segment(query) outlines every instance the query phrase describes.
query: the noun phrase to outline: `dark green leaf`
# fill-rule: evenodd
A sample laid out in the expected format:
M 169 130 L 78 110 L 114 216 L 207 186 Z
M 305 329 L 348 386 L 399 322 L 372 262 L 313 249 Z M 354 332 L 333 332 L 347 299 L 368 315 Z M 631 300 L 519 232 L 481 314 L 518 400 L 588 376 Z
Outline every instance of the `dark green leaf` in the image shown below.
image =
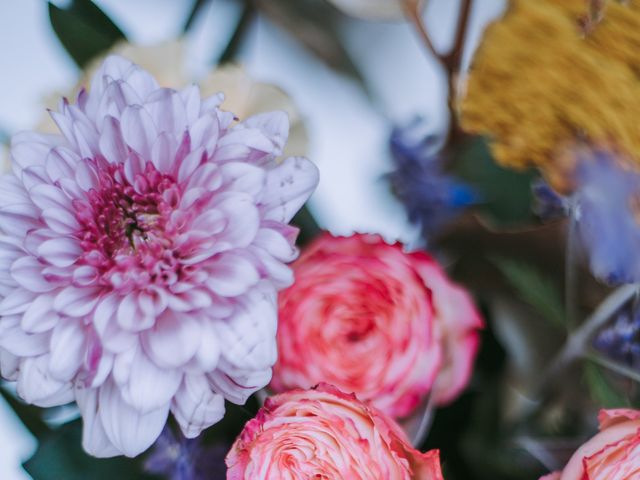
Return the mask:
M 584 363 L 584 377 L 592 397 L 595 402 L 604 408 L 614 408 L 627 407 L 629 403 L 626 398 L 622 395 L 612 386 L 608 382 L 601 368 L 595 363 L 588 361 Z
M 510 227 L 525 225 L 532 222 L 532 195 L 531 182 L 536 177 L 533 171 L 517 171 L 499 166 L 495 161 L 484 137 L 471 137 L 461 142 L 453 152 L 453 160 L 452 171 L 476 189 L 481 196 L 481 203 L 478 208 L 489 220 L 499 226 Z
M 0 393 L 6 402 L 10 405 L 14 412 L 26 427 L 34 436 L 38 437 L 51 431 L 43 420 L 41 414 L 43 409 L 25 403 L 17 398 L 13 393 L 7 390 L 3 387 L 0 387 Z
M 334 11 L 325 0 L 256 0 L 257 7 L 274 23 L 285 30 L 330 67 L 355 79 L 366 89 L 366 83 L 339 39 L 336 24 L 338 17 Z
M 118 41 L 126 38 L 123 32 L 90 0 L 72 0 L 68 8 L 61 8 L 49 2 L 49 14 L 51 25 L 62 44 L 78 66 L 83 67 L 92 59 L 106 51 Z
M 300 234 L 297 243 L 299 245 L 305 245 L 307 244 L 322 232 L 322 230 L 318 225 L 314 217 L 305 205 L 294 217 L 292 221 L 293 224 L 300 228 Z
M 209 0 L 194 0 L 193 5 L 188 16 L 183 28 L 183 32 L 187 32 L 190 29 L 201 10 L 205 5 L 209 3 Z
M 565 314 L 563 305 L 559 290 L 551 278 L 549 278 L 533 266 L 523 262 L 496 256 L 491 258 L 492 261 L 517 292 L 521 299 L 531 305 L 545 318 L 557 327 L 563 327 L 565 320 Z
M 24 467 L 34 480 L 114 480 L 139 480 L 156 478 L 143 474 L 137 460 L 120 457 L 108 459 L 97 459 L 86 454 L 82 449 L 81 444 L 82 428 L 81 421 L 78 420 L 62 426 L 49 434 L 40 437 L 38 449 L 32 458 L 25 463 Z

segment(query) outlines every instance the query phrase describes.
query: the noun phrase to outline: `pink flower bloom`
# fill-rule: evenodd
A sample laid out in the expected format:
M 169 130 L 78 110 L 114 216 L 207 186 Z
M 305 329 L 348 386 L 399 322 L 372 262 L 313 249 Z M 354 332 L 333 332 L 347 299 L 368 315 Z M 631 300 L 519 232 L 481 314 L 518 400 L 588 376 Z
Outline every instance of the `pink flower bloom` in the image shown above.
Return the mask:
M 484 325 L 468 293 L 450 281 L 444 272 L 430 256 L 421 252 L 404 253 L 400 244 L 388 245 L 379 236 L 358 234 L 350 237 L 336 237 L 326 234 L 313 243 L 293 265 L 296 282 L 279 296 L 280 316 L 278 334 L 279 359 L 275 366 L 271 386 L 277 393 L 292 388 L 307 388 L 320 382 L 332 383 L 343 391 L 354 392 L 362 400 L 368 401 L 387 414 L 397 418 L 407 416 L 418 406 L 427 393 L 432 392 L 437 403 L 442 404 L 453 400 L 468 383 L 479 341 L 478 329 Z
M 367 480 L 442 480 L 438 450 L 422 453 L 412 448 L 404 434 L 394 421 L 375 409 L 327 384 L 322 384 L 311 390 L 293 390 L 268 399 L 256 417 L 248 422 L 227 456 L 227 480 L 275 479 L 280 480 L 309 479 L 313 478 Z
M 276 355 L 276 291 L 292 283 L 292 273 L 285 263 L 296 258 L 295 229 L 286 224 L 314 189 L 318 179 L 317 169 L 304 158 L 276 161 L 287 139 L 288 121 L 284 112 L 263 113 L 236 123 L 233 114 L 219 109 L 222 95 L 202 100 L 195 85 L 178 91 L 159 87 L 153 77 L 122 57 L 108 57 L 92 79 L 90 92 L 82 91 L 73 105 L 64 100 L 52 115 L 63 135 L 17 134 L 11 145 L 13 174 L 0 177 L 0 366 L 4 377 L 17 381 L 18 394 L 27 402 L 45 407 L 77 400 L 84 420 L 83 445 L 89 453 L 103 457 L 123 454 L 134 457 L 150 446 L 160 433 L 171 410 L 186 437 L 192 437 L 224 416 L 224 399 L 238 403 L 269 382 Z
M 614 409 L 612 410 L 601 410 L 599 416 L 600 432 L 580 447 L 574 454 L 565 468 L 561 472 L 557 472 L 544 476 L 539 480 L 626 480 L 640 478 L 640 410 Z

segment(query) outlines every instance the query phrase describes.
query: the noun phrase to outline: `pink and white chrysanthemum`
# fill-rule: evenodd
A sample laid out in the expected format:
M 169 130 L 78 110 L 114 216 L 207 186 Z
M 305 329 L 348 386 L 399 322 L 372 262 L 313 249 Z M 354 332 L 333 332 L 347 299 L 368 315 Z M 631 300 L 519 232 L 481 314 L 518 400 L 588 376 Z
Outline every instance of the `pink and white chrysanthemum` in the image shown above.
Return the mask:
M 319 177 L 315 166 L 302 157 L 276 161 L 288 137 L 288 119 L 283 112 L 264 113 L 237 122 L 232 113 L 219 110 L 223 95 L 201 99 L 196 85 L 180 90 L 161 88 L 152 76 L 122 57 L 108 57 L 93 79 L 89 91 L 81 91 L 74 105 L 64 100 L 52 115 L 62 135 L 16 134 L 11 147 L 13 173 L 0 178 L 0 365 L 3 377 L 17 381 L 17 392 L 27 402 L 46 407 L 77 401 L 84 419 L 83 448 L 99 457 L 139 454 L 155 442 L 171 411 L 187 437 L 194 437 L 224 416 L 224 399 L 242 404 L 249 395 L 269 382 L 276 355 L 277 291 L 293 282 L 291 270 L 285 265 L 298 255 L 294 243 L 297 230 L 287 224 L 315 188 Z

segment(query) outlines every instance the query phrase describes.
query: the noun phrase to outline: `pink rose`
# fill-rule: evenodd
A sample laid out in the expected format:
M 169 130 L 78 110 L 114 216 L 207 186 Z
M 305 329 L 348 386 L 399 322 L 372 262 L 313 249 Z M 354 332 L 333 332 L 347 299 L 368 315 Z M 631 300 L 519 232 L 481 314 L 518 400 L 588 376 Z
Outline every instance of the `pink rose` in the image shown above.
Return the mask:
M 346 394 L 327 384 L 322 384 L 311 390 L 294 390 L 269 398 L 256 417 L 248 422 L 227 456 L 227 480 L 258 479 L 321 479 L 380 480 L 442 480 L 438 450 L 422 453 L 412 448 L 401 429 L 393 421 L 374 408 L 366 405 L 351 394 Z
M 599 416 L 600 432 L 580 447 L 574 454 L 565 468 L 561 472 L 557 472 L 544 476 L 539 480 L 627 480 L 640 477 L 640 410 L 619 409 L 601 410 Z
M 450 281 L 442 269 L 430 256 L 421 252 L 405 253 L 401 244 L 388 245 L 377 235 L 356 234 L 350 237 L 334 237 L 326 233 L 315 241 L 292 266 L 296 280 L 293 286 L 283 291 L 279 298 L 278 358 L 270 388 L 278 392 L 294 388 L 308 388 L 320 382 L 330 383 L 345 391 L 355 392 L 360 400 L 367 401 L 387 414 L 397 418 L 409 415 L 430 391 L 439 405 L 453 400 L 468 383 L 479 342 L 478 328 L 482 328 L 483 322 L 467 292 Z

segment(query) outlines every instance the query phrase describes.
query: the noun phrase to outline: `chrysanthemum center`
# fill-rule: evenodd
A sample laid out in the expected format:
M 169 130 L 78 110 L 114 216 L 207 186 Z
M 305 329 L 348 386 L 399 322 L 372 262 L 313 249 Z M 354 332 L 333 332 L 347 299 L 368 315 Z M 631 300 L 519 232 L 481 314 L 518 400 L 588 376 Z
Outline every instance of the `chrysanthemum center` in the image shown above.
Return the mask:
M 133 273 L 132 270 L 146 270 L 149 274 L 148 281 L 155 282 L 157 276 L 166 281 L 169 274 L 175 277 L 178 266 L 172 251 L 172 237 L 171 216 L 180 201 L 180 190 L 171 176 L 158 172 L 151 163 L 147 163 L 143 172 L 136 175 L 133 184 L 126 179 L 122 164 L 111 164 L 99 170 L 97 187 L 87 192 L 86 200 L 79 200 L 74 203 L 77 219 L 80 225 L 80 244 L 84 252 L 82 262 L 95 267 L 103 274 L 116 271 Z

